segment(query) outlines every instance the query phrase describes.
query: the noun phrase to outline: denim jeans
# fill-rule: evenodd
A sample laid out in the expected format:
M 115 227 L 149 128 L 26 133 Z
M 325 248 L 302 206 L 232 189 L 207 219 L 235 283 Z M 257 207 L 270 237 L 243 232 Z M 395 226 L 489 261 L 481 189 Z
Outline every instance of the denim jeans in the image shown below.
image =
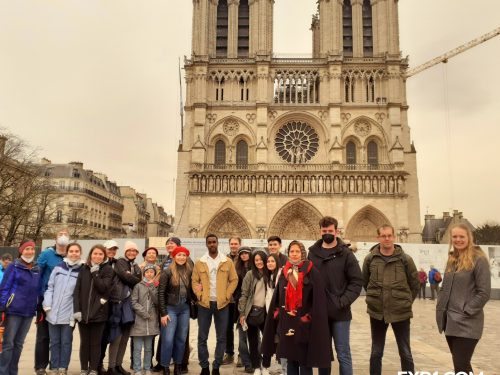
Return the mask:
M 153 344 L 153 340 L 154 336 L 136 336 L 132 337 L 133 345 L 134 346 L 133 353 L 133 369 L 135 373 L 142 372 L 141 357 L 142 349 L 144 346 L 144 371 L 151 371 L 151 367 Z
M 178 305 L 167 305 L 168 316 L 171 318 L 166 327 L 161 326 L 161 360 L 160 362 L 163 367 L 169 367 L 172 357 L 173 357 L 175 364 L 182 364 L 187 336 L 188 332 L 190 315 L 188 303 L 182 303 Z
M 353 370 L 350 346 L 350 320 L 342 321 L 336 321 L 330 320 L 329 323 L 330 334 L 333 339 L 339 365 L 339 375 L 353 375 Z M 327 368 L 320 368 L 318 371 L 319 375 L 330 375 L 331 371 L 331 366 Z
M 248 340 L 247 331 L 243 331 L 243 330 L 240 324 L 237 325 L 238 329 L 239 340 L 238 349 L 239 355 L 241 359 L 241 361 L 244 367 L 250 367 L 251 363 L 249 351 Z
M 13 315 L 9 315 L 7 314 L 5 326 L 5 331 L 3 339 L 3 350 L 0 356 L 0 374 L 5 375 L 18 375 L 18 365 L 26 336 L 33 320 L 33 317 L 24 317 Z
M 50 339 L 49 334 L 48 323 L 45 319 L 40 322 L 36 324 L 36 330 L 35 353 L 35 370 L 42 369 L 46 369 L 49 363 L 49 353 Z
M 287 365 L 287 370 L 286 375 L 313 375 L 313 372 L 311 367 L 300 366 L 298 362 L 296 361 L 292 361 L 288 360 Z
M 382 359 L 384 351 L 386 335 L 389 324 L 386 323 L 382 320 L 377 320 L 370 317 L 372 344 L 370 360 L 370 375 L 382 375 Z M 414 373 L 414 365 L 410 345 L 410 319 L 408 319 L 403 321 L 392 323 L 391 324 L 397 344 L 401 363 L 401 370 Z
M 216 338 L 215 358 L 212 365 L 213 369 L 217 369 L 221 366 L 226 344 L 226 334 L 228 314 L 228 306 L 225 307 L 219 310 L 216 302 L 210 302 L 210 308 L 206 308 L 198 304 L 198 355 L 200 366 L 203 368 L 209 368 L 209 354 L 207 345 L 207 341 L 213 317 L 215 322 Z
M 73 328 L 68 324 L 62 324 L 54 325 L 49 323 L 50 349 L 50 369 L 58 369 L 62 368 L 67 369 L 69 366 L 72 350 Z
M 226 346 L 225 353 L 229 355 L 234 355 L 234 322 L 235 316 L 239 315 L 238 314 L 237 309 L 235 305 L 235 303 L 230 303 L 228 306 L 228 321 L 226 335 Z

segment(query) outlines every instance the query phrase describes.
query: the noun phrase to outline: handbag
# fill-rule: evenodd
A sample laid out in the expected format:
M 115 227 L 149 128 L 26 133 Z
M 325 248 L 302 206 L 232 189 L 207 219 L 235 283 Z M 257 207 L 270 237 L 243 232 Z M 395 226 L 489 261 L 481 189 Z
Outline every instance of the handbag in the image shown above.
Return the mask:
M 197 319 L 198 313 L 198 306 L 196 302 L 197 301 L 190 301 L 189 307 L 190 317 L 192 320 Z
M 254 326 L 260 326 L 264 323 L 265 319 L 265 314 L 266 312 L 264 307 L 257 306 L 253 305 L 247 317 L 247 324 Z

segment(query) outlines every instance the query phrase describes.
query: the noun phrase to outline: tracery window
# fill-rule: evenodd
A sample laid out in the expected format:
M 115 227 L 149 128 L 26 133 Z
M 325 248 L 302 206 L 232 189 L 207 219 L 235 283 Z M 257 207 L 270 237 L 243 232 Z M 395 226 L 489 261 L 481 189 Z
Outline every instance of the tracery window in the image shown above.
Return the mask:
M 356 146 L 354 142 L 353 141 L 349 141 L 346 146 L 346 163 L 349 164 L 356 164 Z
M 373 165 L 377 165 L 378 163 L 378 146 L 376 142 L 374 141 L 370 141 L 367 146 L 367 157 L 368 164 Z
M 319 149 L 319 138 L 317 133 L 311 126 L 304 122 L 298 121 L 291 121 L 281 127 L 278 131 L 275 138 L 275 149 L 282 159 L 293 164 L 302 164 L 307 162 L 312 159 Z
M 223 140 L 218 140 L 215 145 L 215 159 L 214 161 L 215 165 L 220 166 L 224 165 L 226 162 L 226 146 Z
M 246 141 L 242 140 L 241 140 L 237 143 L 236 148 L 236 163 L 238 168 L 246 168 L 248 165 L 248 145 Z
M 344 81 L 345 101 L 346 102 L 354 102 L 355 97 L 354 92 L 355 94 L 355 78 L 347 77 L 345 77 Z
M 366 99 L 367 102 L 374 102 L 375 100 L 375 84 L 374 79 L 375 78 L 371 77 L 365 81 Z

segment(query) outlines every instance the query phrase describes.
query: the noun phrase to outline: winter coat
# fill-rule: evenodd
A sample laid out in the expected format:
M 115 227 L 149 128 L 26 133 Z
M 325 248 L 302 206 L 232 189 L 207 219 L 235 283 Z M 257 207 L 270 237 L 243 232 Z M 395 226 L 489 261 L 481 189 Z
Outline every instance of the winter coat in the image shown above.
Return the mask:
M 236 273 L 234 264 L 230 259 L 220 254 L 221 260 L 217 269 L 216 284 L 217 306 L 219 310 L 228 305 L 238 282 L 238 277 Z M 210 281 L 209 268 L 207 262 L 208 253 L 204 255 L 195 263 L 192 276 L 192 288 L 198 300 L 198 304 L 206 308 L 210 308 Z M 202 284 L 202 291 L 200 292 L 194 289 L 198 284 Z
M 255 277 L 252 271 L 248 272 L 244 278 L 241 291 L 241 296 L 238 303 L 238 312 L 239 316 L 244 316 L 246 319 L 251 310 L 253 305 L 255 289 L 257 284 L 259 280 Z M 266 295 L 273 292 L 273 290 L 269 290 L 266 284 Z
M 439 282 L 436 282 L 434 278 L 435 273 L 439 271 L 435 268 L 433 268 L 429 271 L 428 275 L 428 279 L 430 284 L 433 285 L 439 285 Z
M 370 250 L 371 251 L 365 258 L 363 266 L 363 271 L 364 287 L 366 291 L 366 301 L 368 314 L 373 318 L 379 320 L 383 320 L 387 323 L 392 323 L 406 320 L 413 317 L 412 310 L 412 304 L 418 293 L 419 285 L 418 272 L 412 258 L 402 250 L 401 246 L 395 245 L 395 250 L 392 257 L 386 260 L 380 252 L 379 243 Z
M 160 333 L 158 312 L 158 293 L 157 289 L 154 285 L 154 283 L 148 283 L 142 281 L 133 288 L 131 299 L 132 307 L 135 313 L 135 321 L 130 332 L 130 336 L 148 336 L 157 335 Z
M 158 288 L 159 312 L 161 317 L 168 315 L 168 306 L 177 306 L 180 302 L 180 285 L 174 286 L 171 281 L 172 274 L 170 268 L 169 268 L 161 272 L 159 287 Z M 188 285 L 186 285 L 186 302 L 190 303 L 190 301 L 196 298 L 193 292 L 191 283 L 192 271 L 188 275 Z
M 268 285 L 268 289 L 266 293 L 266 303 L 265 301 L 266 307 L 266 312 L 268 312 L 273 295 L 275 289 L 278 284 L 278 282 L 282 272 L 282 268 L 281 267 L 278 271 L 274 284 L 275 285 L 269 286 Z
M 99 267 L 98 271 L 91 273 L 90 266 L 86 264 L 81 268 L 74 291 L 73 298 L 73 306 L 74 312 L 82 312 L 82 323 L 96 323 L 108 321 L 109 309 L 109 298 L 112 285 L 113 273 L 112 267 L 107 263 L 102 263 Z
M 474 265 L 473 269 L 469 271 L 452 272 L 446 272 L 444 276 L 441 292 L 439 294 L 436 309 L 436 321 L 440 334 L 444 331 L 446 336 L 454 336 L 475 339 L 481 339 L 484 323 L 484 316 L 483 307 L 490 298 L 491 288 L 490 268 L 486 256 L 477 256 L 474 260 Z
M 419 271 L 418 274 L 420 284 L 426 284 L 427 280 L 427 273 L 426 275 L 425 271 Z
M 126 258 L 119 258 L 114 265 L 114 271 L 116 275 L 115 281 L 116 285 L 115 288 L 114 295 L 119 296 L 119 299 L 122 300 L 131 294 L 133 287 L 137 284 L 142 280 L 142 273 L 139 266 L 133 261 L 131 261 Z
M 13 315 L 25 317 L 32 317 L 36 315 L 37 305 L 41 297 L 40 283 L 41 275 L 38 267 L 35 262 L 30 269 L 21 259 L 16 259 L 5 271 L 3 280 L 0 286 L 0 311 L 5 311 L 9 315 Z
M 52 246 L 53 247 L 48 247 L 41 252 L 37 259 L 37 263 L 40 271 L 41 277 L 41 290 L 43 294 L 47 289 L 50 276 L 54 268 L 62 262 L 65 256 L 57 253 L 56 249 L 56 245 Z
M 0 264 L 0 283 L 1 285 L 1 281 L 2 281 L 5 270 L 2 264 Z
M 326 250 L 322 248 L 322 240 L 318 240 L 314 245 L 309 248 L 308 258 L 314 265 L 321 275 L 326 288 L 328 318 L 331 320 L 338 321 L 352 320 L 351 305 L 360 295 L 363 283 L 363 280 L 360 267 L 356 258 L 348 246 L 347 246 L 337 237 L 338 243 L 336 247 Z
M 275 337 L 277 333 L 279 342 L 277 353 L 277 358 L 286 358 L 293 361 L 298 361 L 301 366 L 325 368 L 330 367 L 333 360 L 333 354 L 331 348 L 331 339 L 327 313 L 325 307 L 327 302 L 323 280 L 318 270 L 309 266 L 311 261 L 304 261 L 299 271 L 306 272 L 310 267 L 310 271 L 305 275 L 302 293 L 302 306 L 297 311 L 295 316 L 289 315 L 285 309 L 285 294 L 288 282 L 285 275 L 281 274 L 271 302 L 265 325 L 261 348 L 264 359 L 263 366 L 268 367 L 270 359 L 276 350 Z
M 73 319 L 73 295 L 80 270 L 83 265 L 80 263 L 71 267 L 66 262 L 62 262 L 60 265 L 56 266 L 50 276 L 47 289 L 44 295 L 43 306 L 46 313 L 46 320 L 52 324 L 69 324 Z M 46 310 L 48 307 L 50 310 Z

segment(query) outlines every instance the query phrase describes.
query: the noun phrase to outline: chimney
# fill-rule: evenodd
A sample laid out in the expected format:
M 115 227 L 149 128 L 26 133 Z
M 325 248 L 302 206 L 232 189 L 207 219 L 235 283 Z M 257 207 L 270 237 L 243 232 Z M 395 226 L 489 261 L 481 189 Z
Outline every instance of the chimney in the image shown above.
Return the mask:
M 449 219 L 450 217 L 450 213 L 448 212 L 443 212 L 443 219 Z
M 435 215 L 431 214 L 426 214 L 425 217 L 426 222 L 428 220 L 430 220 L 435 219 Z
M 43 165 L 49 165 L 51 164 L 51 160 L 48 159 L 44 157 L 45 158 L 42 158 L 40 163 Z
M 5 152 L 5 148 L 7 140 L 6 136 L 0 135 L 0 156 L 3 156 Z

